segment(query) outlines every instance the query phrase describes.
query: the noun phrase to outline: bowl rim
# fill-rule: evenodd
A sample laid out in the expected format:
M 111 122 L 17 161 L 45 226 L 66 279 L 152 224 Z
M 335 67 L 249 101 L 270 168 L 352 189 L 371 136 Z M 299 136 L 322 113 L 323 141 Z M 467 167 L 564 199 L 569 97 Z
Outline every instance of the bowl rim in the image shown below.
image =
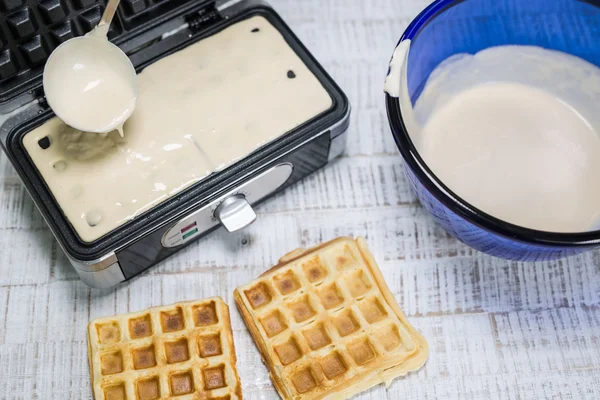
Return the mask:
M 588 247 L 600 244 L 600 230 L 576 233 L 562 233 L 537 230 L 515 225 L 492 216 L 471 205 L 456 194 L 437 177 L 422 159 L 410 137 L 401 113 L 399 99 L 385 92 L 385 100 L 388 120 L 396 144 L 405 162 L 419 181 L 436 199 L 453 212 L 469 222 L 491 233 L 503 236 L 508 239 L 535 245 L 550 247 Z M 398 45 L 405 40 L 414 38 L 424 26 L 432 20 L 437 14 L 445 9 L 468 0 L 436 0 L 415 17 L 406 29 L 397 44 Z

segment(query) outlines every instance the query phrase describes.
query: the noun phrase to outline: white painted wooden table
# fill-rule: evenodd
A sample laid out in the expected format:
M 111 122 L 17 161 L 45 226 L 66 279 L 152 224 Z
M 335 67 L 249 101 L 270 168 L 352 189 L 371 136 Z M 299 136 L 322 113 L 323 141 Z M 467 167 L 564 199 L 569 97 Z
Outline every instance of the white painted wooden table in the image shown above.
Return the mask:
M 413 324 L 425 335 L 430 345 L 430 360 L 420 372 L 394 382 L 388 390 L 378 387 L 361 395 L 360 399 L 496 399 L 515 398 L 600 399 L 600 251 L 557 262 L 532 264 L 502 261 L 475 252 L 446 235 L 417 203 L 402 172 L 401 161 L 388 129 L 383 102 L 382 87 L 386 66 L 397 40 L 409 21 L 425 6 L 428 0 L 273 0 L 271 2 L 349 95 L 354 109 L 347 153 L 345 157 L 259 207 L 259 220 L 248 230 L 231 236 L 220 230 L 131 282 L 106 292 L 92 291 L 78 280 L 4 154 L 0 154 L 0 399 L 91 399 L 85 331 L 90 318 L 143 309 L 155 305 L 219 295 L 233 306 L 232 289 L 262 273 L 286 252 L 300 246 L 310 246 L 340 235 L 365 235 L 395 295 Z M 235 307 L 231 311 L 244 395 L 250 399 L 277 399 L 267 373 Z

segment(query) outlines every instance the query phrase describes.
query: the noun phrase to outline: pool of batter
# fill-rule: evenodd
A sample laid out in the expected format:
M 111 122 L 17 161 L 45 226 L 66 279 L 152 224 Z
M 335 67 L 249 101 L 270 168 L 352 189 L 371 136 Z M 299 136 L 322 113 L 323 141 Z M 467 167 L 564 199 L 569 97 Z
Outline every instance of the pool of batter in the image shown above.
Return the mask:
M 333 103 L 330 95 L 281 35 L 264 17 L 256 16 L 239 22 L 214 35 L 154 63 L 139 74 L 139 95 L 135 111 L 125 125 L 123 139 L 117 131 L 106 134 L 88 133 L 74 130 L 55 117 L 23 138 L 25 148 L 64 213 L 81 239 L 90 243 L 211 174 L 233 164 L 267 143 L 281 136 L 329 109 Z
M 410 50 L 410 41 L 404 41 L 398 47 L 392 63 L 393 72 L 386 82 L 386 89 L 390 95 L 399 97 L 403 118 L 415 147 L 432 172 L 456 194 L 477 208 L 497 218 L 519 226 L 542 231 L 566 233 L 586 232 L 600 229 L 600 115 L 597 110 L 600 99 L 600 68 L 584 59 L 562 52 L 534 46 L 507 45 L 491 47 L 474 54 L 456 54 L 440 63 L 431 73 L 414 107 L 409 96 L 406 60 Z

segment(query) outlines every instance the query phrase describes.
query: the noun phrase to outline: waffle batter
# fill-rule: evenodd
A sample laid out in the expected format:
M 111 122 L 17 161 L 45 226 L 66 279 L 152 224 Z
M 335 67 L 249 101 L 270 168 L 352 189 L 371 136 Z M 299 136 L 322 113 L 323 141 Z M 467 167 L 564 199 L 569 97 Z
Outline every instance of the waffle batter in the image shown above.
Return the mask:
M 138 77 L 139 92 L 135 111 L 125 125 L 126 136 L 122 139 L 116 131 L 106 134 L 87 133 L 74 130 L 55 118 L 29 133 L 23 139 L 24 146 L 66 216 L 82 240 L 88 242 L 95 240 L 209 175 L 226 167 L 245 157 L 260 147 L 326 111 L 332 106 L 332 98 L 281 35 L 265 18 L 257 16 L 237 23 L 210 37 L 188 47 L 147 67 Z
M 415 146 L 431 170 L 453 191 L 472 205 L 502 220 L 531 229 L 558 232 L 580 232 L 598 229 L 600 225 L 600 117 L 597 111 L 600 94 L 600 68 L 580 58 L 564 53 L 531 46 L 502 46 L 486 49 L 476 54 L 458 54 L 442 62 L 431 74 L 413 110 L 406 88 L 406 69 L 400 74 L 402 55 L 409 50 L 407 42 L 400 45 L 392 63 L 393 76 L 385 83 L 388 93 L 400 97 L 403 116 Z M 399 78 L 405 82 L 401 87 Z

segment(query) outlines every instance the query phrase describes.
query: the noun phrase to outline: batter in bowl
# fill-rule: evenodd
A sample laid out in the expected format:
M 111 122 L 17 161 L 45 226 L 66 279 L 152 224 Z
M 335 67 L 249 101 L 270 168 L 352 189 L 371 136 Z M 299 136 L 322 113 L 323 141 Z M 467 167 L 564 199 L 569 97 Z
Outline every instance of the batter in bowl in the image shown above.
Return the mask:
M 398 92 L 398 61 L 406 58 L 401 54 L 391 63 L 397 74 L 389 79 L 386 85 L 389 93 L 400 97 L 403 116 L 412 140 L 426 164 L 441 181 L 456 194 L 477 208 L 493 216 L 516 225 L 539 230 L 557 232 L 583 232 L 600 228 L 600 117 L 596 109 L 600 101 L 600 68 L 582 59 L 561 52 L 530 46 L 498 46 L 474 54 L 458 54 L 441 63 L 431 74 L 413 109 L 405 85 Z M 410 46 L 403 42 L 397 50 L 406 52 Z
M 330 109 L 333 104 L 330 95 L 281 35 L 265 18 L 257 16 L 239 22 L 210 37 L 200 41 L 149 66 L 138 77 L 139 92 L 135 110 L 125 125 L 125 138 L 115 131 L 105 134 L 87 133 L 74 130 L 57 119 L 51 120 L 26 135 L 23 140 L 25 148 L 64 213 L 82 240 L 90 243 L 213 173 L 233 164 L 266 144 Z

